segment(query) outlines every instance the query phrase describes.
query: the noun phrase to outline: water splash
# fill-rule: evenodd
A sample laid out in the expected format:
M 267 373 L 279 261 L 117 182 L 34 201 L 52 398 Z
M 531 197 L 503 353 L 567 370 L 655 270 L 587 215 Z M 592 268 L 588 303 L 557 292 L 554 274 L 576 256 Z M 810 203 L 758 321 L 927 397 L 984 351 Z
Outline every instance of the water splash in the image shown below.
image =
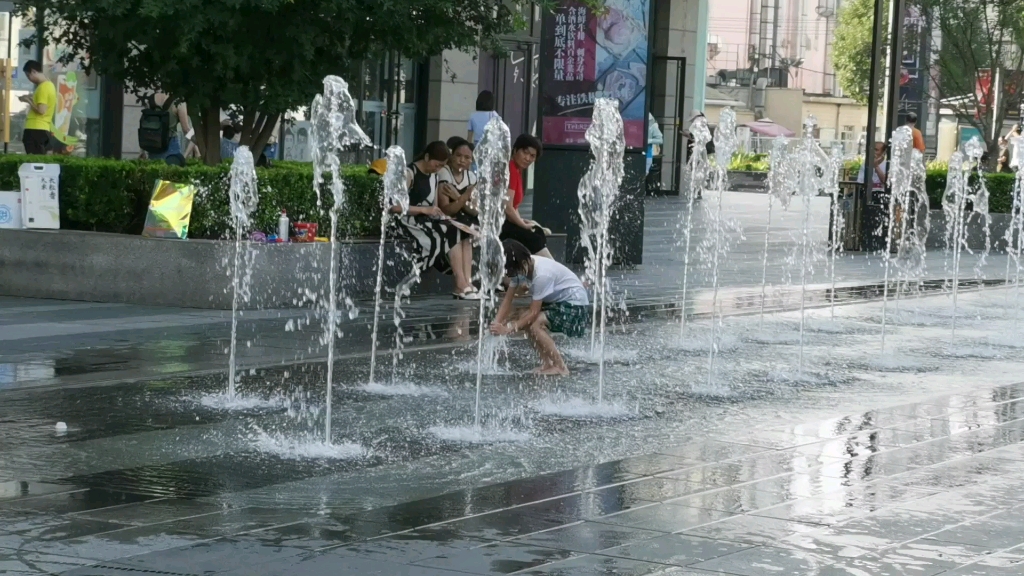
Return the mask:
M 836 262 L 840 254 L 844 251 L 843 232 L 845 225 L 845 213 L 842 206 L 843 194 L 839 184 L 844 165 L 843 158 L 843 150 L 841 145 L 833 146 L 828 168 L 828 173 L 826 181 L 826 191 L 831 198 L 832 208 L 831 212 L 832 232 L 830 243 L 829 277 L 831 286 L 830 295 L 830 319 L 835 322 L 836 285 Z
M 815 137 L 817 121 L 813 115 L 809 115 L 803 125 L 803 134 L 791 159 L 795 164 L 796 181 L 798 185 L 796 191 L 803 203 L 803 215 L 798 249 L 799 253 L 800 279 L 801 284 L 798 375 L 802 377 L 804 373 L 804 354 L 806 311 L 806 294 L 808 273 L 813 273 L 814 262 L 817 257 L 810 234 L 811 198 L 817 195 L 820 190 L 830 188 L 829 180 L 832 172 L 830 159 L 821 148 Z
M 606 273 L 612 259 L 612 251 L 609 239 L 609 227 L 624 175 L 623 155 L 625 150 L 625 135 L 617 99 L 599 98 L 595 103 L 592 122 L 584 135 L 590 145 L 593 162 L 581 179 L 578 190 L 581 242 L 586 250 L 586 278 L 594 288 L 594 296 L 591 333 L 591 350 L 599 355 L 598 403 L 603 403 L 604 371 L 604 352 L 607 312 L 608 283 Z
M 910 127 L 904 126 L 897 129 L 893 134 L 891 140 L 892 150 L 891 155 L 892 161 L 889 167 L 888 178 L 890 185 L 890 190 L 887 214 L 888 218 L 886 226 L 886 242 L 883 257 L 885 261 L 884 268 L 881 333 L 881 351 L 883 355 L 886 351 L 885 346 L 890 270 L 892 266 L 893 238 L 897 224 L 903 219 L 897 211 L 899 205 L 899 199 L 906 198 L 911 185 L 910 160 L 910 151 L 913 145 L 913 135 Z
M 985 151 L 985 147 L 977 137 L 973 138 L 965 144 L 963 152 L 957 151 L 950 158 L 947 176 L 947 184 L 943 197 L 943 209 L 945 216 L 947 233 L 946 238 L 947 255 L 952 256 L 952 303 L 953 307 L 950 346 L 955 344 L 957 320 L 958 297 L 962 252 L 974 253 L 969 245 L 967 227 L 971 220 L 976 217 L 983 224 L 985 235 L 985 249 L 978 260 L 975 271 L 976 276 L 980 276 L 990 248 L 990 219 L 988 207 L 988 193 L 981 167 L 981 158 Z
M 553 397 L 540 400 L 533 404 L 533 409 L 543 416 L 550 416 L 574 419 L 621 419 L 635 416 L 635 410 L 617 403 L 594 403 L 576 398 L 567 398 Z
M 715 360 L 718 352 L 721 315 L 719 308 L 719 268 L 727 247 L 727 242 L 725 237 L 726 229 L 723 212 L 723 201 L 727 186 L 728 167 L 735 151 L 738 147 L 738 140 L 736 136 L 736 117 L 734 111 L 728 107 L 722 110 L 714 138 L 716 166 L 715 171 L 715 183 L 712 201 L 705 204 L 705 212 L 712 229 L 713 236 L 707 247 L 710 251 L 712 292 L 711 339 L 708 362 L 708 387 L 713 388 L 715 369 Z
M 689 161 L 689 184 L 688 201 L 685 222 L 682 226 L 684 249 L 684 262 L 682 287 L 680 338 L 684 337 L 687 323 L 686 318 L 686 304 L 690 263 L 694 200 L 702 196 L 701 192 L 710 173 L 710 162 L 707 151 L 707 144 L 713 140 L 705 116 L 698 116 L 691 125 L 690 132 L 694 140 L 693 151 Z
M 322 439 L 309 435 L 296 437 L 292 436 L 272 434 L 258 429 L 252 444 L 259 452 L 287 459 L 304 460 L 316 459 L 321 460 L 349 460 L 369 457 L 370 453 L 363 447 L 357 444 L 349 443 L 333 444 Z
M 329 211 L 331 223 L 330 242 L 329 292 L 324 335 L 321 340 L 327 345 L 326 405 L 324 441 L 327 445 L 331 445 L 331 408 L 333 384 L 334 350 L 340 319 L 338 315 L 338 268 L 345 268 L 339 261 L 337 234 L 338 219 L 346 200 L 344 183 L 341 172 L 341 152 L 353 145 L 370 146 L 371 141 L 356 123 L 356 105 L 348 90 L 348 84 L 338 76 L 328 76 L 323 79 L 324 88 L 323 95 L 317 94 L 311 106 L 312 130 L 311 144 L 314 174 L 314 187 L 316 191 L 318 206 L 321 202 L 321 187 L 325 184 L 326 176 L 330 175 L 330 187 L 333 202 Z M 351 298 L 342 297 L 351 318 L 357 313 Z
M 449 394 L 442 389 L 405 382 L 393 382 L 389 384 L 376 383 L 371 381 L 357 388 L 359 390 L 371 394 L 385 396 L 408 396 L 421 397 L 426 396 L 445 397 Z
M 1022 243 L 1024 243 L 1024 137 L 1018 136 L 1010 143 L 1013 148 L 1012 164 L 1016 169 L 1011 216 L 1011 221 L 1006 233 L 1007 251 L 1010 257 L 1007 262 L 1006 284 L 1010 284 L 1010 260 L 1013 261 L 1015 271 L 1013 276 L 1014 310 L 1014 330 L 1016 331 L 1018 327 L 1020 304 L 1020 289 L 1022 266 Z M 1021 106 L 1022 119 L 1024 117 L 1024 102 Z
M 497 115 L 489 121 L 484 130 L 484 134 L 476 151 L 476 159 L 480 173 L 475 199 L 478 205 L 478 216 L 480 223 L 480 258 L 478 267 L 481 286 L 481 298 L 479 312 L 475 402 L 474 407 L 474 428 L 480 429 L 480 405 L 482 382 L 484 371 L 487 309 L 494 306 L 496 289 L 504 276 L 504 253 L 499 235 L 504 218 L 509 176 L 509 161 L 511 154 L 511 144 L 509 128 Z
M 890 269 L 895 268 L 897 275 L 896 297 L 897 312 L 903 284 L 923 280 L 926 260 L 926 241 L 930 226 L 929 207 L 925 184 L 925 168 L 922 154 L 913 148 L 913 136 L 909 127 L 900 127 L 894 133 L 892 139 L 892 163 L 889 170 L 890 193 L 885 252 L 883 256 L 885 263 L 882 309 L 881 352 L 886 353 L 885 343 L 890 280 Z
M 417 259 L 413 259 L 412 270 L 398 284 L 395 289 L 393 312 L 393 321 L 395 328 L 395 344 L 392 353 L 392 381 L 396 381 L 398 376 L 398 364 L 404 357 L 405 334 L 402 324 L 406 314 L 402 304 L 408 299 L 414 286 L 420 282 L 423 269 L 421 262 Z
M 258 205 L 257 179 L 253 157 L 247 146 L 240 146 L 236 151 L 229 174 L 229 201 L 231 213 L 231 222 L 234 233 L 234 248 L 233 265 L 231 269 L 233 294 L 232 301 L 232 318 L 230 344 L 227 397 L 233 399 L 236 395 L 237 376 L 236 369 L 237 328 L 240 302 L 248 302 L 251 295 L 250 289 L 252 265 L 255 253 L 248 242 L 242 240 L 252 226 L 252 214 Z
M 792 190 L 796 187 L 794 174 L 791 168 L 792 164 L 789 157 L 789 139 L 779 136 L 774 139 L 770 156 L 770 164 L 768 178 L 768 207 L 762 263 L 762 276 L 759 319 L 759 327 L 763 328 L 766 294 L 769 244 L 771 229 L 772 212 L 774 204 L 778 203 L 784 210 L 788 210 L 792 195 Z
M 375 300 L 371 347 L 370 367 L 368 383 L 373 384 L 375 380 L 375 374 L 382 286 L 385 263 L 385 242 L 393 208 L 399 207 L 398 217 L 404 216 L 408 212 L 409 204 L 409 199 L 406 175 L 406 164 L 404 150 L 399 146 L 392 146 L 386 151 L 387 165 L 383 183 L 383 191 L 380 238 L 378 254 L 377 275 L 375 289 Z

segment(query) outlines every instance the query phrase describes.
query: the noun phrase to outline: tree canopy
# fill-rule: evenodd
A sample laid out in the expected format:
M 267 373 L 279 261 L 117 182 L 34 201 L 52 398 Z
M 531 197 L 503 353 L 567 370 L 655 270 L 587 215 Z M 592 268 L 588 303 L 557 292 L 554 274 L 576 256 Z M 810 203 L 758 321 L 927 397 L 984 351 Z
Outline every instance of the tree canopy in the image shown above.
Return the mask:
M 1002 126 L 1008 110 L 1016 109 L 1021 100 L 1020 73 L 1006 75 L 1008 80 L 995 107 L 986 95 L 979 96 L 976 89 L 979 80 L 991 76 L 992 69 L 1021 70 L 1024 63 L 1024 0 L 919 0 L 911 4 L 919 9 L 924 20 L 926 33 L 932 34 L 930 44 L 933 59 L 927 72 L 943 105 L 953 110 L 961 122 L 976 127 L 985 137 L 990 150 L 998 147 L 998 138 L 992 138 L 992 126 Z M 849 0 L 840 10 L 833 48 L 833 62 L 841 87 L 851 97 L 863 103 L 867 103 L 870 71 L 874 0 Z
M 119 81 L 138 94 L 160 91 L 188 104 L 206 163 L 219 163 L 220 110 L 234 109 L 243 117 L 241 140 L 259 154 L 283 112 L 308 105 L 328 74 L 345 75 L 355 62 L 392 50 L 410 58 L 433 56 L 447 49 L 474 50 L 478 47 L 496 50 L 500 36 L 513 32 L 523 21 L 519 13 L 500 0 L 48 0 L 45 13 L 51 41 L 68 47 L 88 68 Z

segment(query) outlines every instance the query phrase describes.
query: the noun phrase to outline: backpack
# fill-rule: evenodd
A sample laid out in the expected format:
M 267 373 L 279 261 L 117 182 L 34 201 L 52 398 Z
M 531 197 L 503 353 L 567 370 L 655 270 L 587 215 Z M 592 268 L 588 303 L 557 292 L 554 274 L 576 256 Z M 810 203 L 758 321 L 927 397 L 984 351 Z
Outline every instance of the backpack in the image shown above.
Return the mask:
M 172 135 L 170 130 L 171 114 L 169 110 L 172 101 L 169 96 L 161 107 L 155 103 L 155 97 L 151 95 L 149 99 L 149 107 L 142 110 L 138 131 L 138 137 L 140 148 L 148 153 L 162 153 L 168 149 Z

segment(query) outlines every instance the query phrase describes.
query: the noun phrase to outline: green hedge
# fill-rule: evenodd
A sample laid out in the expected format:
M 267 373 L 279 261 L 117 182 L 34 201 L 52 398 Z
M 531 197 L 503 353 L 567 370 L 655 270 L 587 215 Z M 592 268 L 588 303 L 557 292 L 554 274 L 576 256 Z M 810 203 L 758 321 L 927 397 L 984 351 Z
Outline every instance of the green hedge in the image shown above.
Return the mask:
M 993 213 L 1009 213 L 1012 209 L 1012 197 L 1016 175 L 1007 173 L 992 173 L 985 176 L 989 195 L 989 210 Z M 927 171 L 926 184 L 931 209 L 941 209 L 942 197 L 946 187 L 947 175 L 946 171 L 933 169 Z
M 990 195 L 989 210 L 994 213 L 1009 213 L 1012 208 L 1012 196 L 1015 179 L 1015 175 L 1010 173 L 991 173 L 986 175 L 987 187 Z M 928 165 L 926 181 L 926 187 L 929 197 L 931 209 L 941 209 L 941 201 L 946 185 L 946 163 L 933 162 Z M 767 170 L 767 162 L 762 169 L 757 162 L 745 162 L 753 155 L 744 155 L 736 154 L 729 170 Z M 845 173 L 844 179 L 853 180 L 857 178 L 862 162 L 859 158 L 844 162 Z
M 199 188 L 193 206 L 189 235 L 193 238 L 224 238 L 230 235 L 228 188 L 229 163 L 213 167 L 191 164 L 185 167 L 170 166 L 158 161 L 134 161 L 56 156 L 1 155 L 0 160 L 0 189 L 15 190 L 20 189 L 18 169 L 25 162 L 61 163 L 60 190 L 61 227 L 68 229 L 135 234 L 141 233 L 153 187 L 157 179 L 193 183 Z M 320 235 L 328 235 L 330 223 L 328 211 L 331 201 L 328 184 L 323 188 L 321 207 L 317 206 L 312 167 L 308 164 L 284 163 L 268 168 L 257 168 L 259 202 L 255 218 L 255 229 L 275 232 L 280 211 L 284 208 L 292 221 L 311 221 L 320 224 Z M 346 185 L 348 202 L 339 220 L 339 236 L 354 237 L 372 236 L 379 233 L 381 192 L 379 177 L 368 175 L 365 166 L 343 166 L 343 175 Z

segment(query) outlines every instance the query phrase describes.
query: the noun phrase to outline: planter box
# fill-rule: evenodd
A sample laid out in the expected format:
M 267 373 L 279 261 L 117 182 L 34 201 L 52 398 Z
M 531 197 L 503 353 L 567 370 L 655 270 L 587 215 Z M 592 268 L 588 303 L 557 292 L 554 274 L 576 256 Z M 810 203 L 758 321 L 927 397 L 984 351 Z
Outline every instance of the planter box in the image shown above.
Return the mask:
M 0 295 L 24 297 L 212 309 L 230 309 L 232 304 L 230 269 L 234 253 L 234 243 L 229 241 L 152 239 L 128 235 L 60 230 L 54 231 L 0 230 Z M 248 244 L 254 252 L 250 302 L 239 306 L 244 309 L 309 307 L 308 294 L 322 295 L 327 293 L 331 245 L 324 243 L 292 244 Z M 378 240 L 359 240 L 339 243 L 339 275 L 349 295 L 355 298 L 373 297 L 376 280 L 376 267 L 379 244 Z M 411 268 L 390 241 L 385 250 L 385 287 L 393 287 Z M 429 269 L 414 292 L 420 294 L 445 294 L 452 292 L 452 278 Z M 565 235 L 553 235 L 549 240 L 549 248 L 559 259 L 564 257 Z
M 767 172 L 753 171 L 728 171 L 728 182 L 727 190 L 735 191 L 764 192 L 766 189 Z

